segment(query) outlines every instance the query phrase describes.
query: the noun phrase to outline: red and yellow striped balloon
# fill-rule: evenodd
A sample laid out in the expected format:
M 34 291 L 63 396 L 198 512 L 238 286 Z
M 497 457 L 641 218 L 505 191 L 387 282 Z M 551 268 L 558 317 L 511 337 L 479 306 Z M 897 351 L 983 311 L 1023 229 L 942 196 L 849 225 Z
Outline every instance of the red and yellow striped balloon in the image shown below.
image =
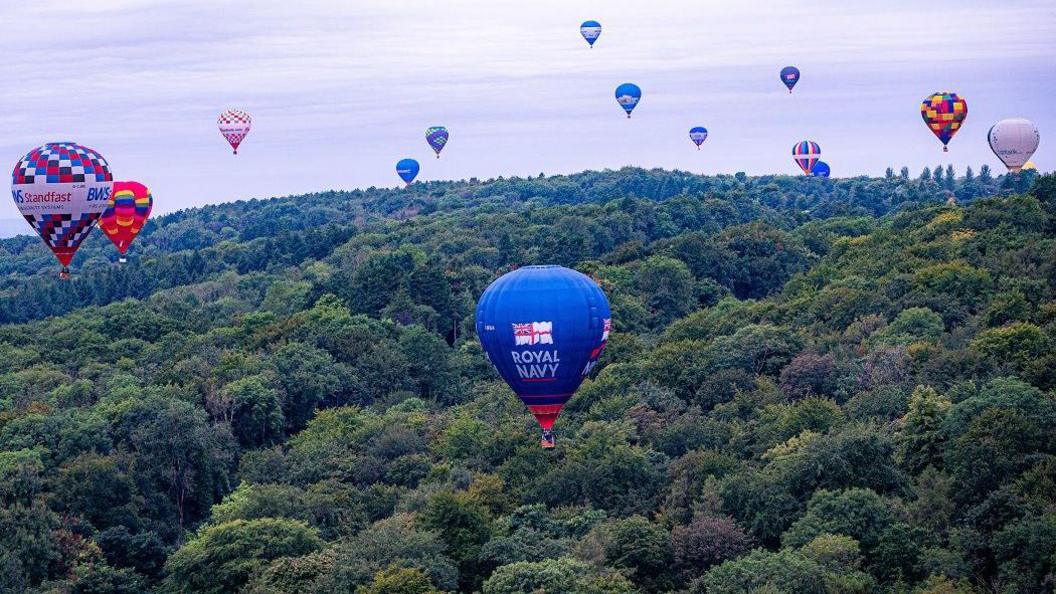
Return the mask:
M 132 181 L 115 182 L 110 204 L 99 220 L 99 226 L 116 246 L 122 257 L 120 261 L 125 262 L 124 256 L 132 242 L 141 230 L 150 214 L 153 202 L 152 196 L 148 188 L 143 184 Z

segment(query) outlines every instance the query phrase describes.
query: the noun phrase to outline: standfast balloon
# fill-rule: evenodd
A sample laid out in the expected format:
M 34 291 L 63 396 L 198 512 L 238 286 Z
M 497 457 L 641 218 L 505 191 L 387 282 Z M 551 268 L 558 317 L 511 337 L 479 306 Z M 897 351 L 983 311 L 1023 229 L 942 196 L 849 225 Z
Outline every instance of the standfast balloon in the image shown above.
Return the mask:
M 793 87 L 797 84 L 800 77 L 800 73 L 799 69 L 793 66 L 787 66 L 780 71 L 780 79 L 788 89 L 791 95 Z
M 218 127 L 220 132 L 232 147 L 234 155 L 236 154 L 239 146 L 249 132 L 251 127 L 251 118 L 249 114 L 243 111 L 236 109 L 228 109 L 221 113 L 218 119 Z
M 812 170 L 812 175 L 816 177 L 829 178 L 831 172 L 828 164 L 822 161 L 818 161 Z
M 536 418 L 543 431 L 541 445 L 546 448 L 554 447 L 553 425 L 561 410 L 596 364 L 605 346 L 610 331 L 611 317 L 608 301 L 596 283 L 581 273 L 559 266 L 529 266 L 506 274 L 491 284 L 480 297 L 476 312 L 476 331 L 487 356 L 499 373 Z
M 406 158 L 399 161 L 396 165 L 396 171 L 400 178 L 408 185 L 412 184 L 418 173 L 420 168 L 419 164 L 415 159 Z
M 96 151 L 72 142 L 57 142 L 43 145 L 30 151 L 16 163 L 12 176 L 12 196 L 19 211 L 52 251 L 62 266 L 61 279 L 69 276 L 68 266 L 77 250 L 108 206 L 113 188 L 113 178 L 106 160 Z
M 582 23 L 580 29 L 581 34 L 588 43 L 591 48 L 600 36 L 602 31 L 601 24 L 593 20 L 589 20 Z
M 812 141 L 804 140 L 794 145 L 792 149 L 792 154 L 796 163 L 803 171 L 805 175 L 810 175 L 820 159 L 821 155 L 820 145 Z
M 641 89 L 636 85 L 632 83 L 623 83 L 616 88 L 615 95 L 617 101 L 627 114 L 627 117 L 630 118 L 632 112 L 640 100 L 641 96 Z
M 427 142 L 436 154 L 439 159 L 441 150 L 445 147 L 449 138 L 449 133 L 445 126 L 439 126 L 427 128 L 426 135 Z
M 1006 166 L 1010 172 L 1018 172 L 1022 170 L 1036 150 L 1040 141 L 1040 135 L 1035 125 L 1029 120 L 1020 118 L 1002 120 L 993 126 L 988 133 L 988 138 L 991 149 L 995 154 Z
M 698 149 L 699 150 L 702 143 L 707 139 L 708 133 L 707 129 L 700 126 L 690 128 L 689 136 L 692 142 L 694 142 Z
M 921 104 L 921 114 L 924 121 L 929 128 L 943 144 L 943 151 L 948 152 L 948 144 L 953 137 L 961 127 L 968 113 L 966 101 L 961 98 L 955 93 L 947 92 L 932 93 Z
M 99 225 L 120 252 L 119 262 L 126 262 L 125 255 L 131 243 L 142 229 L 152 209 L 153 201 L 151 193 L 145 185 L 134 181 L 114 181 L 111 201 L 99 220 Z

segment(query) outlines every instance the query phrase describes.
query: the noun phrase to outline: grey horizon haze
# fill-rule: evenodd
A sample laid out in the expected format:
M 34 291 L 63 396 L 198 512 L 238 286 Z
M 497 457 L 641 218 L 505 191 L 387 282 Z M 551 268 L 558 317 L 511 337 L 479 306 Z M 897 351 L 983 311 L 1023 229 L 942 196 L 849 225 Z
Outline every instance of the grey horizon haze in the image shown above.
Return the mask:
M 220 201 L 400 184 L 393 167 L 399 158 L 414 157 L 423 165 L 418 180 L 568 173 L 626 166 L 675 168 L 698 173 L 798 174 L 789 152 L 794 142 L 817 140 L 835 176 L 882 175 L 886 167 L 909 166 L 913 175 L 937 164 L 1005 169 L 987 147 L 986 131 L 998 119 L 1023 116 L 1036 122 L 1043 139 L 1033 160 L 1043 172 L 1056 168 L 1056 1 L 866 2 L 759 0 L 738 2 L 684 1 L 464 0 L 241 2 L 221 0 L 46 0 L 6 7 L 0 21 L 0 48 L 5 91 L 0 98 L 0 154 L 9 168 L 30 148 L 51 140 L 74 140 L 100 150 L 119 179 L 139 180 L 152 188 L 157 214 Z M 957 91 L 968 101 L 969 117 L 946 153 L 920 120 L 919 103 L 929 93 L 943 90 Z M 229 106 L 252 113 L 253 130 L 235 157 L 216 129 L 216 116 Z M 612 93 L 623 81 L 640 84 L 644 98 L 628 121 Z M 438 161 L 424 140 L 427 126 L 447 125 L 452 139 Z M 592 50 L 579 35 L 580 22 L 600 20 L 604 32 Z M 777 74 L 785 65 L 798 65 L 803 78 L 790 96 Z M 707 126 L 710 136 L 698 152 L 687 136 L 694 125 Z M 0 219 L 19 217 L 11 201 L 4 199 Z

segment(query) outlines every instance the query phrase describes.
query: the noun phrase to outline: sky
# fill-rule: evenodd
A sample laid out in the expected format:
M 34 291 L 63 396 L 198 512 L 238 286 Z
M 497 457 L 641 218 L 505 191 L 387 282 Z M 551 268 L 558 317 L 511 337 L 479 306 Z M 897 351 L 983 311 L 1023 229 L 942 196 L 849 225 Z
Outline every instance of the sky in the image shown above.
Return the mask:
M 32 147 L 52 140 L 73 140 L 99 150 L 110 163 L 116 178 L 138 180 L 151 187 L 157 214 L 208 203 L 327 190 L 399 185 L 394 162 L 412 156 L 423 164 L 418 180 L 568 173 L 626 166 L 675 168 L 700 173 L 799 173 L 789 154 L 795 141 L 817 141 L 835 176 L 881 175 L 887 167 L 909 166 L 913 174 L 935 164 L 1005 169 L 987 147 L 986 130 L 1004 117 L 1027 117 L 1037 124 L 1043 139 L 1033 161 L 1045 172 L 1056 168 L 1056 0 L 889 0 L 882 2 L 803 0 L 532 0 L 236 0 L 38 0 L 5 7 L 0 24 L 0 81 L 0 153 L 12 165 Z M 968 101 L 969 115 L 946 155 L 919 116 L 922 98 L 941 90 L 954 90 Z M 254 127 L 235 157 L 215 128 L 217 115 L 230 106 L 251 112 Z M 629 121 L 614 99 L 614 88 L 625 81 L 638 83 L 644 95 Z M 425 141 L 425 129 L 434 125 L 447 125 L 452 137 L 438 161 Z M 600 20 L 604 31 L 592 50 L 579 34 L 580 22 Z M 800 67 L 802 80 L 790 96 L 777 75 L 789 63 Z M 698 152 L 687 136 L 690 126 L 708 127 L 709 138 Z M 0 219 L 18 217 L 12 202 L 0 200 Z

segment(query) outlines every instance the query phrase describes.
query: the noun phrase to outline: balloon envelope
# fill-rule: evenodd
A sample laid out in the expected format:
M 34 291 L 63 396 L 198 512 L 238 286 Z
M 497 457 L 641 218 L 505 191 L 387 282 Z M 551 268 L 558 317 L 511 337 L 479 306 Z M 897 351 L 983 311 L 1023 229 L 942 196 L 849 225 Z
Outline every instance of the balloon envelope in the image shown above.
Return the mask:
M 948 151 L 947 145 L 960 128 L 968 113 L 966 101 L 961 98 L 955 93 L 946 91 L 934 93 L 926 98 L 921 105 L 921 116 L 928 127 L 943 144 L 944 151 Z
M 68 266 L 84 238 L 88 235 L 108 205 L 113 187 L 113 178 L 106 160 L 94 150 L 72 142 L 57 142 L 43 145 L 30 151 L 16 163 L 12 176 L 12 196 L 20 213 L 42 238 L 63 266 L 63 275 L 68 274 Z
M 1031 161 L 1027 161 L 1023 166 L 1022 169 L 1025 170 L 1035 170 L 1037 169 L 1035 164 Z
M 221 113 L 218 119 L 218 129 L 222 135 L 232 147 L 234 154 L 236 154 L 239 146 L 249 132 L 251 127 L 251 118 L 248 113 L 237 109 L 228 109 Z
M 533 414 L 544 432 L 543 446 L 550 447 L 553 441 L 551 429 L 562 408 L 596 364 L 606 344 L 611 324 L 611 316 L 607 299 L 596 283 L 584 274 L 561 266 L 528 266 L 503 275 L 486 289 L 480 298 L 476 311 L 476 331 L 487 356 L 502 377 Z
M 828 178 L 831 172 L 828 164 L 822 161 L 818 161 L 813 168 L 811 174 L 815 177 L 819 177 Z
M 426 140 L 437 156 L 439 158 L 441 150 L 445 147 L 449 137 L 449 133 L 445 126 L 439 126 L 427 128 L 426 135 Z
M 406 158 L 399 161 L 396 165 L 396 171 L 400 178 L 408 185 L 415 179 L 420 169 L 419 164 L 415 159 Z
M 791 93 L 793 88 L 797 83 L 800 77 L 800 73 L 799 69 L 793 66 L 787 66 L 781 70 L 780 75 L 781 80 Z
M 700 145 L 707 139 L 708 133 L 707 129 L 701 126 L 697 126 L 690 129 L 689 134 L 690 139 L 694 142 L 699 149 Z
M 1038 147 L 1040 140 L 1040 135 L 1035 125 L 1029 120 L 1020 118 L 1002 120 L 993 126 L 988 133 L 988 138 L 991 149 L 1012 173 L 1022 170 Z
M 630 118 L 631 113 L 639 102 L 641 97 L 641 90 L 636 84 L 630 83 L 623 83 L 616 88 L 615 95 L 617 101 L 627 114 L 628 118 Z
M 803 171 L 805 175 L 811 175 L 814 168 L 819 162 L 821 155 L 820 147 L 816 142 L 805 140 L 794 145 L 792 149 L 792 154 L 796 163 Z
M 148 188 L 139 182 L 129 181 L 114 182 L 112 196 L 109 204 L 99 220 L 99 226 L 115 245 L 122 256 L 126 253 L 131 243 L 141 230 L 151 212 L 153 201 L 152 196 Z
M 591 47 L 594 45 L 595 41 L 599 38 L 602 31 L 602 28 L 599 22 L 593 20 L 589 20 L 582 23 L 580 29 L 581 34 Z

